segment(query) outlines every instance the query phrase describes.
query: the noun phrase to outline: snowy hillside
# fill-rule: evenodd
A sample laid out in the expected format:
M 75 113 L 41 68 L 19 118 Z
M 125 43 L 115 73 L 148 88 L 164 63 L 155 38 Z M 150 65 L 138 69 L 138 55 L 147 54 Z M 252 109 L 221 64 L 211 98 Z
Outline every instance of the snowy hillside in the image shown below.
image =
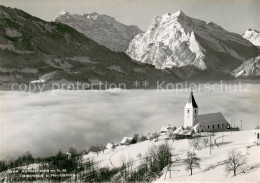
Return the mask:
M 192 18 L 185 15 L 181 10 L 173 14 L 167 13 L 162 16 L 158 16 L 153 19 L 147 31 L 139 34 L 132 40 L 126 53 L 132 58 L 138 61 L 155 65 L 159 69 L 178 67 L 193 66 L 200 70 L 226 70 L 233 69 L 239 65 L 244 61 L 257 55 L 258 49 L 240 35 L 235 33 L 229 32 L 212 22 L 208 23 L 204 21 Z
M 195 169 L 194 175 L 191 177 L 184 167 L 183 161 L 186 157 L 188 151 L 192 150 L 189 144 L 190 140 L 186 139 L 182 140 L 168 140 L 168 142 L 173 148 L 173 163 L 171 167 L 171 179 L 169 171 L 165 177 L 165 173 L 155 182 L 194 181 L 203 181 L 216 182 L 231 181 L 252 182 L 259 182 L 260 178 L 259 174 L 260 168 L 260 160 L 259 156 L 260 150 L 260 146 L 256 146 L 256 135 L 254 130 L 250 131 L 232 132 L 223 132 L 223 144 L 222 141 L 222 133 L 216 133 L 214 137 L 212 137 L 212 142 L 214 145 L 212 149 L 211 156 L 209 147 L 194 151 L 200 159 L 201 157 L 201 165 L 200 169 Z M 140 162 L 140 153 L 143 157 L 150 147 L 164 143 L 165 143 L 165 140 L 160 140 L 156 142 L 147 140 L 143 142 L 127 146 L 118 146 L 115 150 L 109 149 L 105 150 L 104 154 L 101 153 L 97 156 L 94 152 L 84 156 L 85 160 L 93 158 L 99 167 L 105 166 L 110 168 L 122 166 L 122 160 L 127 161 L 131 159 L 134 160 L 133 168 L 138 166 Z M 245 173 L 240 173 L 236 176 L 233 176 L 232 173 L 228 174 L 225 171 L 225 161 L 227 160 L 228 154 L 233 149 L 240 151 L 247 157 L 247 163 Z
M 260 76 L 260 56 L 254 58 L 252 58 L 243 63 L 242 65 L 235 69 L 232 73 L 235 77 L 249 77 Z
M 249 29 L 243 34 L 242 35 L 243 37 L 248 40 L 253 44 L 256 46 L 260 46 L 260 32 L 253 29 Z
M 123 180 L 116 177 L 121 177 L 125 170 L 126 171 L 134 173 L 139 171 L 145 161 L 147 163 L 151 148 L 160 146 L 167 143 L 170 148 L 172 162 L 170 166 L 163 166 L 161 173 L 152 178 L 153 182 L 180 182 L 187 183 L 192 181 L 205 182 L 232 182 L 236 181 L 243 182 L 259 182 L 260 178 L 259 174 L 260 168 L 260 142 L 256 135 L 260 133 L 260 130 L 251 130 L 249 131 L 219 132 L 212 135 L 211 133 L 211 149 L 209 145 L 210 140 L 206 146 L 202 143 L 204 139 L 210 139 L 208 134 L 206 133 L 202 134 L 202 139 L 198 148 L 194 150 L 194 146 L 190 146 L 193 139 L 171 140 L 165 140 L 162 134 L 157 141 L 151 140 L 147 140 L 135 144 L 118 146 L 104 150 L 104 152 L 100 151 L 97 153 L 91 152 L 81 158 L 81 164 L 87 166 L 92 163 L 93 167 L 92 169 L 100 170 L 105 169 L 113 171 L 114 170 L 119 170 L 118 174 L 114 174 L 112 178 L 109 182 Z M 241 158 L 246 160 L 242 168 L 238 169 L 235 177 L 232 172 L 226 172 L 226 164 L 231 151 L 241 152 Z M 199 159 L 200 168 L 194 168 L 192 177 L 189 172 L 185 168 L 185 160 L 187 157 L 187 152 L 194 152 Z M 36 163 L 16 168 L 17 170 L 38 171 L 42 170 L 44 163 Z M 8 172 L 9 172 L 16 169 L 9 169 L 5 172 L 0 173 L 1 180 L 8 180 Z M 89 175 L 91 175 L 91 172 L 85 169 L 79 173 L 83 179 Z M 126 165 L 127 169 L 121 169 Z
M 121 23 L 117 21 L 112 17 L 105 15 L 101 15 L 97 13 L 86 14 L 82 15 L 76 14 L 70 14 L 69 12 L 63 11 L 58 16 L 54 21 L 62 23 L 68 25 L 80 32 L 86 35 L 87 37 L 92 39 L 98 43 L 105 46 L 114 51 L 118 51 L 125 52 L 128 47 L 129 43 L 137 34 L 143 32 L 136 26 L 128 26 Z

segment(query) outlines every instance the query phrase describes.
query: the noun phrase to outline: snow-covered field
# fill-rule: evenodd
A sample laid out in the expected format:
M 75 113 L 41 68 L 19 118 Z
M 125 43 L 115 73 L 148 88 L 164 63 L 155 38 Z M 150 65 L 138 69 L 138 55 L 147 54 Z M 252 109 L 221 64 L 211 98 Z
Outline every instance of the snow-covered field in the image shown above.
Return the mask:
M 216 145 L 212 147 L 211 156 L 209 147 L 194 151 L 200 159 L 201 157 L 200 165 L 200 169 L 195 169 L 193 176 L 190 176 L 188 171 L 185 170 L 183 160 L 186 158 L 187 152 L 192 150 L 187 139 L 174 141 L 170 140 L 167 141 L 173 149 L 172 153 L 174 154 L 173 159 L 177 161 L 172 164 L 171 173 L 167 172 L 167 175 L 163 174 L 156 182 L 228 182 L 260 182 L 260 146 L 255 145 L 257 141 L 255 130 L 248 131 L 216 133 L 211 142 L 217 141 L 218 147 Z M 109 149 L 105 150 L 104 155 L 101 151 L 98 157 L 94 152 L 84 156 L 84 160 L 93 158 L 99 167 L 118 167 L 122 165 L 122 160 L 128 161 L 130 159 L 134 159 L 134 167 L 138 166 L 140 161 L 138 154 L 145 154 L 151 146 L 165 143 L 165 140 L 160 140 L 156 142 L 147 140 L 143 142 L 127 146 L 120 146 L 113 150 Z M 238 176 L 233 176 L 231 172 L 228 174 L 225 170 L 225 160 L 227 160 L 229 152 L 234 149 L 239 151 L 246 156 L 247 161 L 245 173 L 238 172 Z M 222 141 L 222 133 L 223 135 L 223 144 Z

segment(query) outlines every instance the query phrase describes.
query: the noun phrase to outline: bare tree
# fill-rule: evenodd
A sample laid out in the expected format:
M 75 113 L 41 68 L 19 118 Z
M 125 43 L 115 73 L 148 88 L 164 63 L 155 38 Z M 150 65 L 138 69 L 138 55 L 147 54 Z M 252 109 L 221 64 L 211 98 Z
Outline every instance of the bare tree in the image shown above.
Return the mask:
M 126 159 L 124 155 L 123 154 L 120 156 L 120 160 L 122 165 L 121 165 L 124 169 L 126 166 Z
M 78 152 L 76 148 L 72 147 L 71 146 L 68 152 L 73 156 L 78 154 Z
M 89 147 L 89 151 L 93 152 L 97 152 L 96 153 L 98 157 L 99 151 L 101 151 L 101 149 L 99 145 L 93 145 Z
M 226 170 L 229 174 L 229 172 L 233 172 L 233 175 L 236 176 L 237 172 L 242 169 L 243 169 L 244 165 L 245 167 L 246 161 L 246 157 L 241 154 L 242 153 L 235 150 L 232 150 L 229 154 L 229 155 L 226 165 Z
M 135 141 L 138 142 L 139 140 L 139 134 L 135 133 L 133 137 L 133 139 L 137 140 Z
M 209 144 L 209 139 L 206 137 L 202 139 L 203 146 L 206 148 Z
M 133 158 L 129 158 L 127 162 L 126 161 L 126 165 L 128 169 L 128 171 L 132 172 L 132 168 L 134 164 L 134 159 Z
M 140 142 L 148 140 L 146 136 L 141 136 L 139 140 Z
M 142 159 L 142 154 L 140 153 L 136 156 L 140 159 L 140 163 Z
M 171 151 L 173 150 L 169 144 L 167 143 L 156 146 L 155 146 L 150 149 L 148 153 L 149 153 L 149 157 L 151 157 L 151 162 L 154 170 L 157 169 L 161 171 L 165 166 L 171 163 L 172 153 Z
M 99 147 L 101 151 L 102 149 L 103 153 L 103 155 L 106 148 L 104 145 L 100 145 Z
M 158 140 L 159 136 L 159 133 L 155 132 L 152 134 L 152 137 L 156 140 Z
M 120 157 L 121 165 L 122 163 L 121 168 L 121 173 L 120 171 L 121 176 L 125 181 L 127 177 L 127 172 L 126 167 L 127 169 L 127 165 L 126 162 L 127 164 L 125 156 L 122 154 Z
M 201 148 L 201 138 L 198 137 L 193 139 L 189 142 L 191 147 L 193 147 L 194 151 L 196 150 L 200 150 Z
M 190 172 L 191 177 L 193 174 L 193 169 L 196 168 L 200 168 L 200 163 L 199 165 L 200 158 L 197 157 L 195 153 L 189 152 L 187 153 L 187 157 L 184 161 L 184 162 L 186 166 L 186 170 L 189 170 Z
M 169 135 L 169 138 L 173 140 L 174 142 L 175 135 L 172 130 Z
M 114 144 L 113 143 L 112 149 L 113 153 L 116 148 L 116 145 Z

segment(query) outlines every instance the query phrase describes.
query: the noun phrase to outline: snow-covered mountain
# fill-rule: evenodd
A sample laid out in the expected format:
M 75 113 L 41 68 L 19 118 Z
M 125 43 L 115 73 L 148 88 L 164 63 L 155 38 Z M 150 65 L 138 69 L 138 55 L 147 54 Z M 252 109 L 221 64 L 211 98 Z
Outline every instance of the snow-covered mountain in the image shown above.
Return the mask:
M 71 14 L 63 10 L 54 21 L 62 23 L 68 25 L 80 32 L 86 35 L 87 37 L 92 39 L 98 43 L 105 46 L 114 51 L 119 51 L 124 52 L 127 50 L 129 43 L 134 37 L 136 35 L 142 32 L 137 26 L 128 26 L 121 23 L 115 20 L 115 18 L 105 15 L 101 15 L 97 13 L 86 14 L 82 15 L 76 14 Z
M 248 29 L 245 33 L 242 34 L 243 37 L 248 40 L 253 44 L 256 46 L 260 46 L 260 32 L 256 30 L 252 29 Z
M 149 78 L 151 81 L 160 79 L 164 81 L 175 82 L 180 80 L 174 73 L 166 72 L 156 69 L 151 65 L 138 62 L 134 62 L 125 53 L 112 51 L 104 46 L 102 46 L 69 26 L 58 22 L 47 22 L 32 16 L 22 10 L 4 7 L 0 5 L 0 88 L 3 87 L 9 89 L 13 83 L 22 82 L 27 83 L 31 82 L 36 83 L 49 82 L 70 82 L 95 83 L 99 82 L 118 83 L 126 83 L 128 87 L 133 87 L 132 82 L 138 78 Z M 157 84 L 154 81 L 154 86 Z
M 242 62 L 258 55 L 258 48 L 238 34 L 226 31 L 221 27 L 212 22 L 208 23 L 204 21 L 192 18 L 185 15 L 181 10 L 173 14 L 167 13 L 162 16 L 158 16 L 153 19 L 147 31 L 139 34 L 131 41 L 127 51 L 126 52 L 130 57 L 138 61 L 155 65 L 158 69 L 172 68 L 178 71 L 182 68 L 189 67 L 195 68 L 195 70 L 199 70 L 230 71 L 239 66 Z M 190 73 L 190 69 L 186 69 L 186 73 Z
M 232 74 L 236 77 L 251 77 L 260 76 L 260 56 L 254 58 L 252 58 L 248 60 L 241 65 L 232 72 Z

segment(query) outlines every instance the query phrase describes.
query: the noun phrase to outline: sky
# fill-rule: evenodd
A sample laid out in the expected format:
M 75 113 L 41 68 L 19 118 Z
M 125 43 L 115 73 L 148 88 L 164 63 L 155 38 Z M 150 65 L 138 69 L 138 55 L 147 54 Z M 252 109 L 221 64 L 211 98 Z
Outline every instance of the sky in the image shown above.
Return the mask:
M 66 151 L 70 147 L 74 147 L 80 150 L 86 149 L 91 145 L 105 144 L 111 142 L 119 143 L 124 136 L 131 136 L 135 133 L 146 135 L 149 132 L 159 132 L 163 124 L 171 124 L 177 127 L 183 126 L 183 118 L 184 108 L 189 96 L 189 90 L 171 90 L 167 91 L 145 90 L 129 90 L 125 91 L 48 91 L 41 93 L 30 94 L 25 92 L 0 92 L 0 113 L 1 119 L 0 158 L 6 159 L 15 158 L 29 150 L 35 157 L 52 155 L 56 154 L 59 150 Z M 221 87 L 215 86 L 214 90 L 194 90 L 195 99 L 199 107 L 199 114 L 203 114 L 221 112 L 231 125 L 240 126 L 240 120 L 243 120 L 243 130 L 254 129 L 259 122 L 260 114 L 260 85 L 252 85 L 246 90 L 247 86 L 241 87 L 245 90 L 234 92 L 235 84 L 230 90 L 219 92 Z
M 173 13 L 179 10 L 181 10 L 187 15 L 191 17 L 201 19 L 207 22 L 213 21 L 229 31 L 235 32 L 240 34 L 249 28 L 260 30 L 260 0 L 182 0 L 0 0 L 0 4 L 6 6 L 18 8 L 23 10 L 33 15 L 48 21 L 53 21 L 58 14 L 63 10 L 67 11 L 71 13 L 84 14 L 95 12 L 112 16 L 122 23 L 129 25 L 137 25 L 144 31 L 147 29 L 152 18 L 156 16 L 160 16 L 166 13 Z

